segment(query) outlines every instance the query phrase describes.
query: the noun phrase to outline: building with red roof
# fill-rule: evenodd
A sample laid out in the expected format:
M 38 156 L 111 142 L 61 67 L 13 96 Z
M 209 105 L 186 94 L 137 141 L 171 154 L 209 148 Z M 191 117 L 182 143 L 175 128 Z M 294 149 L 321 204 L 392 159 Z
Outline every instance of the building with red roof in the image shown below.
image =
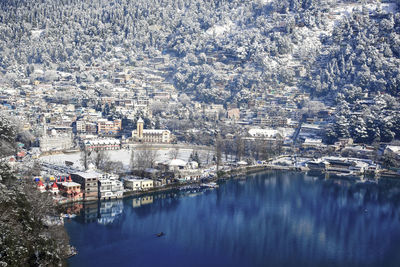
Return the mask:
M 59 193 L 59 189 L 56 183 L 54 181 L 50 189 L 50 191 L 52 194 L 57 195 Z
M 39 180 L 38 184 L 37 182 L 37 187 L 40 192 L 45 192 L 46 191 L 45 186 L 41 180 Z

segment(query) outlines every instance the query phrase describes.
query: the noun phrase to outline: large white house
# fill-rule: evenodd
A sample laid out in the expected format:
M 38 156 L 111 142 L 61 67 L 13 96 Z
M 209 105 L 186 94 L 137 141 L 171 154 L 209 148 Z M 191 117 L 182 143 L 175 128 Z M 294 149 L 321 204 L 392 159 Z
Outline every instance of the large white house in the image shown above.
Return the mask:
M 99 199 L 103 199 L 122 198 L 123 196 L 123 184 L 121 181 L 114 179 L 101 179 L 98 181 L 99 185 L 98 189 L 99 187 L 98 195 Z
M 148 190 L 154 187 L 154 181 L 150 179 L 125 179 L 124 182 L 125 187 L 128 189 L 135 191 L 139 191 Z
M 171 141 L 171 133 L 169 130 L 155 129 L 144 129 L 144 122 L 142 118 L 139 118 L 137 122 L 137 129 L 133 131 L 132 132 L 132 136 L 133 140 L 146 143 L 170 143 Z
M 72 128 L 70 127 L 56 127 L 49 129 L 45 126 L 44 132 L 43 136 L 39 139 L 40 145 L 40 149 L 42 152 L 51 151 L 63 150 L 70 149 L 73 147 L 73 139 Z
M 85 149 L 89 151 L 98 150 L 117 150 L 121 148 L 121 142 L 119 139 L 107 138 L 102 139 L 98 138 L 100 139 L 88 139 L 83 142 L 84 144 Z

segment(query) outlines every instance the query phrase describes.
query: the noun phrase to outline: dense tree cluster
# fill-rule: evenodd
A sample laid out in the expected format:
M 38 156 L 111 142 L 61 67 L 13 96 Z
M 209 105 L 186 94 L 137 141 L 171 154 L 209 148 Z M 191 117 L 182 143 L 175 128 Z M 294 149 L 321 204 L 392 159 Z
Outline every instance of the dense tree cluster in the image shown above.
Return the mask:
M 341 96 L 345 98 L 347 102 L 352 103 L 368 94 L 374 94 L 385 92 L 394 96 L 400 96 L 400 19 L 400 13 L 390 13 L 384 14 L 378 9 L 374 11 L 366 10 L 360 10 L 345 18 L 334 30 L 331 37 L 325 39 L 325 44 L 329 46 L 329 54 L 320 57 L 316 61 L 322 63 L 312 78 L 310 89 L 317 95 L 329 95 L 333 97 Z
M 16 130 L 11 121 L 8 117 L 2 114 L 0 114 L 0 158 L 14 153 L 16 134 Z
M 400 118 L 398 102 L 395 97 L 400 97 L 400 13 L 383 13 L 379 5 L 375 10 L 365 8 L 354 10 L 351 16 L 345 18 L 334 30 L 331 36 L 324 39 L 324 43 L 327 47 L 328 53 L 322 55 L 316 59 L 318 66 L 306 84 L 314 95 L 332 99 L 337 103 L 337 112 L 334 118 L 334 124 L 327 131 L 327 141 L 332 142 L 342 137 L 351 137 L 357 142 L 365 143 L 382 142 L 389 142 L 396 138 L 400 138 Z
M 50 228 L 48 223 L 50 218 L 59 218 L 59 214 L 51 196 L 46 193 L 40 193 L 32 180 L 18 180 L 11 168 L 4 162 L 0 160 L 0 266 L 52 266 L 61 265 L 69 251 L 68 237 L 62 226 L 51 226 Z M 3 118 L 1 121 L 1 140 L 10 144 L 14 142 L 16 134 L 14 127 Z
M 46 226 L 45 221 L 48 215 L 57 216 L 53 200 L 46 193 L 40 194 L 33 182 L 27 182 L 17 181 L 6 165 L 0 163 L 0 175 L 2 179 L 0 182 L 0 265 L 5 266 L 54 266 L 61 265 L 69 252 L 68 241 L 68 237 L 62 226 L 54 226 L 50 227 Z
M 399 104 L 394 97 L 386 94 L 374 97 L 371 101 L 371 103 L 365 103 L 361 100 L 354 104 L 349 104 L 343 99 L 339 100 L 337 107 L 337 112 L 334 118 L 334 124 L 327 129 L 327 141 L 331 143 L 339 138 L 345 138 L 352 137 L 356 142 L 363 143 L 386 142 L 390 142 L 395 138 L 400 140 L 400 121 Z

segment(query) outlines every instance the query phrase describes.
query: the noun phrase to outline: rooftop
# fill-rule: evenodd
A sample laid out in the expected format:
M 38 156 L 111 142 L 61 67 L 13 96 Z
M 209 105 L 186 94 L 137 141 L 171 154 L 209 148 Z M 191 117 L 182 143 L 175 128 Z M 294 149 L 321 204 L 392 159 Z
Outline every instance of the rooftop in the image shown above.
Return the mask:
M 101 176 L 101 174 L 97 172 L 93 171 L 89 171 L 85 172 L 77 172 L 72 174 L 77 175 L 85 179 L 96 178 L 102 177 Z

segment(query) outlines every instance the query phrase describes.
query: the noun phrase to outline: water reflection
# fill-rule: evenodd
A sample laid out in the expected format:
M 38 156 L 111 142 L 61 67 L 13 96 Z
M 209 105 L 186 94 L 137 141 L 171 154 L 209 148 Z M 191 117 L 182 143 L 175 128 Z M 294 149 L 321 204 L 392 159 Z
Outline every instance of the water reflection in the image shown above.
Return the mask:
M 103 201 L 99 203 L 99 212 L 97 222 L 101 224 L 109 224 L 113 223 L 115 219 L 119 217 L 122 214 L 123 210 L 123 201 L 121 200 L 115 200 L 111 201 Z
M 126 266 L 138 265 L 179 266 L 359 266 L 398 266 L 400 259 L 397 252 L 400 247 L 400 232 L 399 215 L 400 185 L 397 181 L 381 180 L 377 183 L 366 182 L 362 183 L 352 180 L 340 180 L 296 173 L 270 172 L 263 174 L 248 176 L 246 180 L 230 180 L 214 191 L 182 192 L 173 192 L 125 200 L 116 206 L 121 208 L 99 208 L 100 214 L 94 215 L 91 207 L 84 207 L 82 214 L 67 226 L 73 244 L 77 246 L 81 254 L 71 259 L 71 265 L 104 266 L 115 263 Z M 147 258 L 147 250 L 157 251 L 159 257 Z M 162 231 L 168 234 L 160 239 L 154 238 L 154 234 Z M 103 222 L 102 217 L 111 227 L 105 228 L 97 223 Z M 114 256 L 110 259 L 104 256 L 105 252 L 112 252 Z M 74 222 L 97 222 L 82 225 Z M 116 217 L 120 218 L 117 220 L 105 219 Z

